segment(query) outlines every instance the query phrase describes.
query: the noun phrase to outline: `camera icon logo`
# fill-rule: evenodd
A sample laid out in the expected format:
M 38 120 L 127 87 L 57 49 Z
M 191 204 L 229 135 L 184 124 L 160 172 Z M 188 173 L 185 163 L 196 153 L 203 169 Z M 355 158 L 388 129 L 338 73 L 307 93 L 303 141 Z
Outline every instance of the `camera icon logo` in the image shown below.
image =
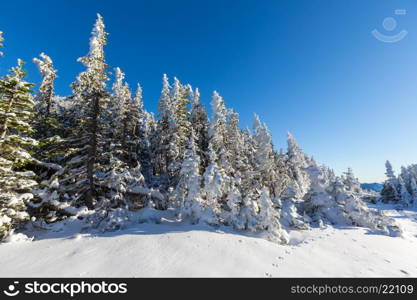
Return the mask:
M 394 43 L 402 40 L 408 33 L 408 31 L 404 29 L 397 33 L 398 34 L 390 35 L 384 34 L 380 32 L 376 29 L 375 29 L 371 31 L 371 32 L 375 38 L 383 42 L 388 43 Z M 387 32 L 391 32 L 397 28 L 397 22 L 395 18 L 391 17 L 386 17 L 383 21 L 382 23 L 383 27 Z M 406 15 L 407 11 L 404 9 L 396 9 L 394 12 L 395 15 Z
M 10 296 L 8 297 L 13 297 L 18 295 L 20 292 L 20 291 L 16 289 L 16 287 L 19 283 L 18 281 L 14 281 L 14 283 L 9 285 L 7 290 L 5 290 L 3 291 L 5 295 Z

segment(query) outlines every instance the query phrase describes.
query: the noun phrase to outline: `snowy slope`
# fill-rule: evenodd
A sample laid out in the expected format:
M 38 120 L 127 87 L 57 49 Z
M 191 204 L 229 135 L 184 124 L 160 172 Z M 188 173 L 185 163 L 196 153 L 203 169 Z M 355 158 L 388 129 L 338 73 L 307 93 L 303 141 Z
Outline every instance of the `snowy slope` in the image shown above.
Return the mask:
M 217 229 L 200 225 L 187 225 L 166 221 L 161 224 L 136 224 L 122 231 L 100 234 L 76 234 L 80 230 L 78 221 L 65 225 L 54 225 L 56 232 L 36 233 L 34 242 L 24 241 L 17 241 L 0 245 L 0 277 L 33 276 L 41 276 L 54 277 L 58 276 L 129 277 L 155 277 L 159 276 L 178 277 L 227 277 L 231 276 L 258 277 L 274 276 L 279 277 L 289 277 L 306 276 L 310 277 L 377 276 L 410 276 L 417 277 L 417 211 L 397 211 L 385 205 L 386 214 L 394 217 L 404 229 L 404 237 L 391 237 L 373 234 L 362 228 L 335 228 L 317 229 L 291 232 L 291 245 L 287 246 L 278 245 L 257 237 L 242 235 L 224 227 Z

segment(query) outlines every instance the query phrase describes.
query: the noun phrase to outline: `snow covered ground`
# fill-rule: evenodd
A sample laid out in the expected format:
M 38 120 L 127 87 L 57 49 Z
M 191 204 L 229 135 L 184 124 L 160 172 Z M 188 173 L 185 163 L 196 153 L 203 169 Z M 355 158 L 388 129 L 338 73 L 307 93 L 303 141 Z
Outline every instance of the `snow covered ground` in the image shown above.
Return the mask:
M 261 238 L 237 233 L 227 227 L 215 228 L 199 225 L 186 225 L 166 220 L 159 224 L 135 224 L 123 230 L 98 234 L 86 233 L 78 233 L 81 224 L 77 221 L 53 225 L 54 231 L 36 231 L 34 241 L 18 241 L 19 236 L 15 236 L 16 241 L 0 245 L 0 277 L 7 277 L 150 277 L 327 277 L 346 277 L 406 276 L 417 277 L 417 211 L 397 211 L 389 206 L 382 206 L 386 214 L 393 217 L 403 227 L 404 233 L 403 237 L 390 237 L 371 233 L 366 229 L 353 227 L 317 229 L 291 232 L 291 243 L 286 246 L 275 244 Z

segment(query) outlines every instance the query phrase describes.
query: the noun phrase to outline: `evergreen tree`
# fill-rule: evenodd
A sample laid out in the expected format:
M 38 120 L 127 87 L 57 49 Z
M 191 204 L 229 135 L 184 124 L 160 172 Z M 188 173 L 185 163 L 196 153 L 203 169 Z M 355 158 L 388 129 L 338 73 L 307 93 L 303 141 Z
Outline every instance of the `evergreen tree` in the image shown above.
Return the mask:
M 275 209 L 274 210 L 273 204 L 270 197 L 268 188 L 264 187 L 262 190 L 259 200 L 259 212 L 258 219 L 259 217 L 258 225 L 261 230 L 265 230 L 267 232 L 267 236 L 270 240 L 275 241 L 282 243 L 289 243 L 289 238 L 285 231 L 281 229 L 281 226 L 279 222 L 279 216 Z
M 347 172 L 345 172 L 343 178 L 343 182 L 347 189 L 355 193 L 361 193 L 361 189 L 359 181 L 354 175 L 352 168 L 348 168 Z
M 170 129 L 173 123 L 172 119 L 173 113 L 171 102 L 170 89 L 168 78 L 165 73 L 163 76 L 163 84 L 161 94 L 158 105 L 159 115 L 159 119 L 157 122 L 157 130 L 155 131 L 151 141 L 152 142 L 153 156 L 154 174 L 160 177 L 159 184 L 167 184 L 168 179 L 163 177 L 168 173 L 168 166 L 171 160 L 170 141 Z
M 415 177 L 412 177 L 410 181 L 410 188 L 412 200 L 412 203 L 415 207 L 417 204 L 417 185 Z
M 199 157 L 196 152 L 195 137 L 193 131 L 191 133 L 188 146 L 185 152 L 184 159 L 181 166 L 178 183 L 175 190 L 175 197 L 180 216 L 183 218 L 189 217 L 193 222 L 199 222 L 203 208 L 203 200 L 201 196 L 201 177 L 199 173 Z
M 190 102 L 189 96 L 190 98 L 189 88 L 181 84 L 177 78 L 174 78 L 174 83 L 171 95 L 172 121 L 170 125 L 170 146 L 169 151 L 171 155 L 171 159 L 168 164 L 168 172 L 170 175 L 170 183 L 173 187 L 176 185 L 178 176 L 186 147 L 191 129 L 191 124 L 189 120 L 189 113 L 187 107 Z
M 227 197 L 229 184 L 229 179 L 222 168 L 217 164 L 217 153 L 211 148 L 213 147 L 211 143 L 209 143 L 208 156 L 209 154 L 209 164 L 205 171 L 203 175 L 205 197 L 207 206 L 213 213 L 216 219 L 220 215 L 221 211 L 221 202 Z M 213 223 L 217 223 L 218 221 L 214 219 Z
M 42 76 L 42 81 L 39 90 L 39 92 L 35 99 L 38 103 L 39 107 L 38 109 L 40 113 L 48 118 L 51 113 L 53 103 L 53 99 L 55 95 L 54 92 L 54 82 L 57 76 L 56 73 L 57 71 L 54 69 L 52 59 L 44 53 L 40 53 L 40 58 L 34 58 L 33 61 L 37 66 Z
M 281 222 L 286 227 L 301 229 L 305 229 L 307 226 L 305 223 L 305 218 L 302 214 L 304 203 L 307 193 L 313 189 L 309 174 L 307 170 L 309 167 L 313 169 L 313 175 L 316 171 L 317 167 L 314 161 L 309 162 L 305 154 L 301 150 L 293 135 L 290 133 L 287 134 L 287 153 L 281 155 L 281 159 L 285 159 L 286 169 L 281 171 L 285 173 L 285 185 L 280 188 L 281 192 L 279 201 L 275 200 L 275 202 L 281 202 Z
M 278 188 L 280 179 L 276 171 L 275 158 L 275 154 L 272 143 L 272 138 L 266 125 L 261 123 L 259 116 L 255 114 L 254 119 L 253 132 L 254 130 L 254 139 L 256 143 L 255 162 L 256 166 L 254 171 L 257 172 L 257 177 L 260 184 L 265 187 L 269 190 L 271 196 L 274 198 L 278 195 L 279 190 Z
M 214 210 L 218 213 L 226 206 L 226 198 L 232 186 L 231 182 L 233 178 L 231 178 L 233 172 L 230 153 L 227 148 L 227 134 L 228 130 L 227 125 L 227 111 L 223 100 L 217 92 L 214 92 L 211 103 L 213 115 L 210 124 L 209 132 L 208 161 L 208 166 L 205 171 L 204 176 L 205 188 L 208 201 L 214 206 Z
M 244 196 L 243 197 L 243 201 L 239 215 L 242 221 L 244 229 L 251 232 L 255 232 L 259 229 L 258 226 L 258 215 L 259 207 L 258 202 L 254 200 L 255 198 L 254 191 L 250 191 L 249 193 Z
M 226 199 L 229 210 L 226 215 L 225 218 L 227 224 L 230 225 L 239 230 L 241 230 L 245 229 L 245 221 L 242 215 L 243 199 L 241 193 L 237 187 L 233 186 L 229 192 Z
M 138 159 L 142 167 L 142 172 L 149 184 L 152 180 L 153 171 L 152 166 L 151 139 L 152 135 L 155 130 L 155 121 L 152 114 L 151 114 L 145 110 L 142 98 L 142 88 L 139 83 L 133 99 L 133 106 L 130 112 L 134 127 L 133 130 L 133 137 L 137 140 L 136 147 L 136 151 Z
M 114 113 L 113 118 L 114 122 L 112 127 L 117 131 L 114 134 L 119 148 L 118 151 L 119 158 L 123 160 L 130 165 L 134 166 L 138 159 L 138 150 L 139 138 L 137 130 L 141 116 L 141 103 L 136 102 L 131 97 L 131 93 L 128 84 L 123 82 L 125 74 L 119 68 L 115 68 L 116 79 L 113 85 L 114 97 L 114 103 L 112 103 Z
M 381 190 L 382 201 L 386 203 L 390 202 L 395 203 L 399 201 L 400 197 L 398 193 L 398 181 L 394 173 L 391 163 L 387 160 L 385 165 L 386 167 L 386 173 L 387 179 L 384 183 L 382 191 Z
M 77 115 L 73 116 L 76 122 L 69 138 L 68 136 L 68 149 L 64 161 L 64 168 L 60 170 L 51 178 L 51 183 L 60 178 L 54 186 L 58 186 L 42 197 L 42 201 L 38 206 L 49 205 L 51 200 L 63 201 L 76 206 L 87 206 L 92 209 L 101 197 L 99 190 L 100 186 L 100 181 L 103 177 L 112 155 L 106 153 L 109 149 L 110 141 L 107 139 L 111 117 L 107 109 L 109 96 L 106 90 L 107 72 L 107 65 L 104 58 L 104 47 L 107 41 L 107 34 L 104 29 L 103 18 L 98 14 L 92 33 L 90 41 L 90 52 L 85 56 L 77 60 L 86 66 L 86 70 L 78 75 L 77 81 L 72 84 L 76 104 L 72 112 Z M 58 206 L 59 202 L 55 202 L 54 206 Z M 52 194 L 57 196 L 51 198 Z
M 39 58 L 34 58 L 33 61 L 37 66 L 42 78 L 41 84 L 35 99 L 35 108 L 36 116 L 33 125 L 35 132 L 34 137 L 40 141 L 35 157 L 40 160 L 45 162 L 60 163 L 60 158 L 64 155 L 66 147 L 65 140 L 66 132 L 70 126 L 65 126 L 65 117 L 59 110 L 58 104 L 56 100 L 54 88 L 54 82 L 57 77 L 56 71 L 54 68 L 53 63 L 51 58 L 42 52 Z M 37 163 L 42 170 L 42 174 L 40 174 L 42 178 L 46 178 L 57 168 L 45 168 L 46 164 Z
M 209 124 L 206 110 L 203 104 L 201 103 L 199 89 L 197 88 L 193 94 L 192 105 L 190 115 L 190 119 L 191 125 L 194 130 L 196 137 L 196 151 L 200 158 L 200 172 L 202 173 L 208 164 L 208 158 L 207 154 L 208 148 L 208 130 Z
M 401 199 L 401 203 L 406 207 L 411 206 L 412 202 L 412 197 L 410 193 L 407 188 L 406 183 L 402 176 L 399 176 L 398 181 L 399 191 L 399 195 Z
M 32 171 L 26 171 L 24 167 L 33 160 L 31 154 L 31 149 L 37 146 L 38 142 L 29 136 L 33 131 L 30 122 L 33 117 L 33 110 L 34 102 L 31 95 L 31 89 L 34 85 L 25 81 L 26 72 L 23 68 L 24 62 L 18 59 L 18 65 L 12 68 L 9 74 L 0 79 L 0 241 L 7 236 L 18 226 L 29 219 L 25 204 L 34 197 L 30 190 L 38 184 L 34 179 L 35 175 Z

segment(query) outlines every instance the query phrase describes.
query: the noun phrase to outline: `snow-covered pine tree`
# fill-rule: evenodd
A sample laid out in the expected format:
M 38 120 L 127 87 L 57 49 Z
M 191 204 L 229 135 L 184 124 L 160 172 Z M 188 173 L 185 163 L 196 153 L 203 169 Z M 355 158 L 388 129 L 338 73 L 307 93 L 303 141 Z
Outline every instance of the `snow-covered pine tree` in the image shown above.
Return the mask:
M 287 173 L 285 178 L 286 182 L 285 186 L 281 193 L 280 198 L 282 204 L 281 209 L 281 223 L 286 227 L 304 229 L 307 227 L 306 221 L 304 216 L 302 216 L 304 197 L 311 187 L 310 186 L 311 182 L 309 178 L 309 175 L 306 170 L 311 164 L 315 168 L 315 162 L 313 161 L 310 163 L 305 154 L 301 150 L 293 135 L 289 132 L 287 135 L 287 151 L 286 155 L 282 155 L 282 159 L 285 157 L 285 163 L 286 167 L 284 171 Z
M 274 199 L 278 196 L 280 181 L 276 168 L 275 159 L 275 153 L 273 149 L 272 138 L 266 125 L 260 122 L 259 116 L 255 114 L 253 122 L 253 131 L 254 133 L 253 137 L 255 142 L 256 147 L 255 158 L 255 171 L 257 175 L 257 181 L 264 187 L 268 188 L 270 195 Z
M 137 128 L 139 124 L 139 120 L 141 119 L 141 108 L 138 106 L 142 104 L 135 102 L 131 97 L 131 93 L 128 84 L 123 82 L 125 74 L 119 68 L 115 68 L 115 75 L 116 79 L 113 85 L 114 98 L 114 103 L 112 103 L 113 115 L 113 127 L 115 131 L 113 135 L 115 139 L 118 154 L 119 158 L 126 162 L 131 166 L 134 166 L 138 160 L 138 151 L 139 137 L 137 134 Z
M 194 130 L 196 138 L 196 151 L 200 158 L 200 172 L 203 173 L 208 164 L 208 159 L 207 155 L 208 147 L 208 131 L 209 123 L 206 110 L 204 106 L 201 102 L 199 89 L 197 87 L 193 94 L 192 105 L 190 115 L 190 119 L 191 125 Z
M 171 88 L 166 73 L 163 77 L 161 94 L 158 105 L 159 117 L 156 130 L 152 136 L 151 140 L 152 154 L 153 152 L 152 162 L 154 170 L 153 172 L 155 176 L 159 178 L 157 184 L 161 187 L 167 188 L 169 179 L 167 178 L 168 166 L 171 161 L 170 149 L 171 131 L 171 127 L 173 115 L 172 102 L 170 92 Z
M 412 202 L 413 206 L 417 206 L 417 185 L 415 177 L 411 177 L 410 184 L 410 193 L 412 198 Z
M 328 168 L 319 165 L 313 160 L 312 162 L 306 171 L 309 177 L 310 186 L 308 192 L 304 196 L 303 211 L 311 218 L 311 222 L 321 227 L 327 222 L 327 211 L 329 207 L 337 206 L 337 204 L 327 190 L 331 185 L 335 188 L 344 188 L 343 183 L 340 178 L 334 178 Z
M 280 180 L 275 184 L 276 194 L 275 198 L 280 198 L 285 189 L 289 186 L 292 180 L 289 166 L 287 163 L 287 156 L 284 149 L 281 148 L 279 152 L 274 151 L 274 169 L 277 174 L 277 175 Z M 273 199 L 274 204 L 277 200 Z M 280 202 L 282 200 L 280 199 L 276 202 Z
M 217 160 L 217 154 L 213 149 L 210 141 L 208 149 L 208 165 L 203 175 L 204 186 L 204 190 L 205 202 L 208 210 L 212 211 L 213 219 L 212 224 L 218 224 L 221 211 L 221 201 L 225 201 L 229 191 L 229 183 L 230 179 L 225 173 L 223 169 L 218 165 Z
M 155 121 L 152 114 L 145 110 L 143 101 L 142 97 L 142 87 L 138 83 L 135 94 L 133 98 L 133 105 L 131 114 L 135 125 L 133 129 L 133 136 L 137 139 L 136 150 L 137 156 L 142 168 L 142 172 L 147 182 L 150 183 L 152 182 L 153 171 L 152 166 L 151 137 L 155 129 Z
M 196 150 L 195 137 L 193 130 L 192 130 L 189 138 L 189 142 L 186 151 L 185 149 L 184 159 L 182 163 L 177 186 L 176 187 L 174 193 L 179 215 L 182 219 L 190 218 L 193 223 L 197 223 L 201 220 L 204 221 L 204 214 L 206 209 L 204 206 L 204 202 L 201 192 L 202 178 L 200 174 L 199 175 L 200 160 Z
M 239 127 L 239 114 L 232 109 L 227 109 L 226 121 L 227 129 L 225 141 L 225 145 L 227 150 L 230 161 L 229 171 L 228 176 L 234 180 L 233 185 L 238 186 L 240 189 L 245 187 L 244 181 L 246 181 L 245 177 L 251 169 L 249 158 L 244 150 L 245 146 L 245 139 L 242 131 Z
M 34 137 L 39 140 L 40 144 L 36 152 L 35 157 L 41 161 L 51 163 L 60 163 L 60 159 L 66 150 L 65 140 L 66 132 L 70 126 L 64 126 L 65 120 L 64 114 L 60 113 L 54 89 L 54 82 L 57 76 L 52 59 L 44 53 L 40 53 L 40 58 L 34 58 L 33 61 L 37 66 L 42 78 L 41 84 L 37 94 L 34 99 L 35 101 L 35 109 L 36 115 L 35 120 L 32 121 L 35 132 Z M 38 163 L 41 171 L 39 172 L 40 178 L 46 178 L 60 166 L 49 167 L 53 165 Z
M 226 205 L 226 198 L 231 188 L 231 179 L 230 175 L 233 174 L 230 153 L 226 146 L 227 144 L 227 135 L 228 131 L 227 124 L 227 111 L 223 100 L 215 90 L 211 101 L 212 111 L 212 118 L 210 123 L 209 134 L 208 159 L 208 166 L 205 171 L 204 175 L 205 189 L 207 195 L 207 199 L 215 208 L 216 213 L 220 213 L 219 209 L 223 209 Z
M 212 146 L 212 150 L 215 151 L 217 157 L 217 161 L 219 165 L 227 174 L 231 173 L 230 153 L 226 147 L 227 143 L 226 139 L 227 139 L 228 128 L 227 127 L 227 110 L 224 101 L 220 95 L 215 91 L 214 91 L 211 102 L 212 114 L 212 118 L 210 123 L 209 132 L 209 142 Z
M 246 137 L 245 137 L 244 133 L 239 127 L 239 114 L 232 109 L 228 109 L 226 117 L 226 133 L 225 144 L 228 154 L 230 165 L 228 169 L 227 178 L 229 179 L 226 200 L 226 205 L 223 206 L 223 215 L 222 219 L 227 223 L 238 229 L 244 229 L 245 223 L 241 215 L 242 206 L 246 205 L 242 198 L 248 195 L 252 195 L 252 190 L 255 188 L 254 183 L 253 168 L 251 162 L 253 151 L 249 153 L 247 150 L 253 145 L 250 134 Z M 250 143 L 249 147 L 245 147 L 245 138 L 247 138 Z
M 398 181 L 394 173 L 391 163 L 387 160 L 385 165 L 386 169 L 386 173 L 387 179 L 384 183 L 383 188 L 381 192 L 381 198 L 382 202 L 389 203 L 396 203 L 400 201 L 400 196 L 398 192 Z
M 188 137 L 191 130 L 191 124 L 189 120 L 189 113 L 187 107 L 191 100 L 192 94 L 189 94 L 190 88 L 181 84 L 177 78 L 174 78 L 173 88 L 171 94 L 171 104 L 173 114 L 170 126 L 170 135 L 171 137 L 169 150 L 171 158 L 171 160 L 168 165 L 168 172 L 170 176 L 170 186 L 175 187 L 177 183 L 177 180 L 184 154 L 188 141 Z
M 115 209 L 121 208 L 128 209 L 141 206 L 130 201 L 129 190 L 144 188 L 145 184 L 144 178 L 141 172 L 141 166 L 137 156 L 138 138 L 136 134 L 136 128 L 139 123 L 139 108 L 136 103 L 132 100 L 128 84 L 124 82 L 124 74 L 119 68 L 115 68 L 115 81 L 112 88 L 114 93 L 112 96 L 113 103 L 108 104 L 110 109 L 112 118 L 111 122 L 113 130 L 106 129 L 109 132 L 103 132 L 109 136 L 107 138 L 111 144 L 104 156 L 109 156 L 108 165 L 101 168 L 105 171 L 100 186 L 106 188 L 107 192 L 102 194 L 107 203 L 102 203 L 101 205 L 105 210 L 108 207 Z M 146 205 L 150 199 L 144 199 L 147 201 L 142 201 L 142 206 Z
M 258 201 L 256 201 L 259 196 L 259 192 L 251 190 L 246 193 L 246 194 L 242 196 L 242 203 L 238 219 L 240 221 L 234 223 L 235 226 L 241 222 L 244 229 L 253 232 L 259 230 L 258 221 L 259 223 L 258 211 L 259 213 L 259 206 Z
M 279 216 L 277 212 L 274 207 L 270 197 L 269 190 L 267 187 L 262 187 L 261 194 L 259 200 L 259 210 L 258 219 L 259 217 L 258 225 L 259 229 L 266 231 L 268 239 L 281 243 L 287 244 L 289 241 L 289 237 L 287 233 L 282 229 L 279 220 Z
M 75 138 L 80 142 L 76 147 L 78 153 L 69 160 L 66 166 L 69 174 L 63 181 L 67 183 L 75 194 L 75 200 L 80 200 L 91 209 L 98 199 L 97 182 L 100 173 L 99 158 L 101 158 L 105 150 L 103 148 L 109 142 L 104 140 L 108 129 L 105 115 L 108 102 L 108 94 L 106 90 L 108 78 L 107 73 L 108 66 L 105 61 L 104 47 L 107 43 L 107 35 L 102 17 L 98 14 L 96 22 L 93 28 L 92 35 L 90 39 L 90 50 L 87 55 L 78 59 L 86 67 L 86 71 L 79 74 L 76 81 L 72 85 L 74 93 L 80 104 L 82 111 L 79 129 Z
M 238 116 L 233 111 L 229 110 L 228 117 L 228 126 L 229 136 L 234 142 L 235 146 L 233 148 L 231 143 L 228 143 L 228 147 L 232 154 L 232 164 L 235 175 L 231 179 L 230 189 L 227 196 L 227 205 L 229 210 L 226 214 L 229 223 L 239 230 L 243 229 L 254 232 L 258 229 L 258 215 L 259 207 L 258 203 L 259 195 L 259 185 L 255 178 L 254 168 L 256 164 L 255 162 L 256 144 L 248 129 L 239 132 L 238 125 Z
M 401 197 L 400 203 L 406 207 L 407 207 L 411 206 L 412 202 L 412 196 L 408 190 L 406 182 L 407 178 L 405 178 L 404 174 L 403 174 L 398 177 L 398 187 L 399 193 L 400 199 Z
M 0 79 L 0 241 L 10 234 L 13 230 L 21 224 L 29 219 L 25 204 L 34 197 L 30 190 L 38 184 L 34 179 L 35 175 L 32 171 L 25 170 L 25 166 L 32 161 L 31 150 L 38 145 L 38 142 L 29 136 L 33 132 L 30 122 L 33 118 L 33 110 L 34 102 L 31 95 L 31 89 L 34 85 L 23 80 L 27 72 L 23 68 L 24 62 L 18 59 L 18 65 L 12 68 L 9 74 Z
M 245 229 L 245 221 L 242 215 L 243 199 L 240 191 L 237 186 L 232 186 L 232 187 L 228 194 L 226 199 L 229 210 L 225 214 L 225 223 L 232 226 L 237 229 L 241 230 Z
M 63 157 L 63 168 L 56 172 L 48 182 L 43 183 L 43 189 L 37 191 L 37 196 L 41 200 L 31 206 L 40 213 L 47 214 L 44 219 L 51 221 L 56 220 L 59 215 L 71 215 L 75 214 L 84 207 L 94 208 L 99 200 L 103 200 L 101 189 L 101 182 L 105 176 L 112 155 L 108 153 L 111 143 L 109 137 L 111 116 L 108 109 L 109 96 L 106 90 L 107 74 L 107 67 L 104 56 L 104 47 L 107 41 L 107 35 L 102 17 L 98 14 L 90 40 L 90 49 L 88 55 L 77 60 L 85 65 L 86 70 L 78 75 L 77 80 L 72 85 L 74 96 L 74 105 L 71 109 L 71 129 L 66 141 L 66 152 Z M 81 207 L 77 211 L 74 206 Z
M 57 76 L 56 74 L 57 70 L 54 69 L 52 59 L 44 53 L 40 53 L 40 58 L 34 58 L 33 61 L 37 66 L 40 73 L 42 77 L 42 81 L 39 90 L 39 92 L 35 99 L 39 107 L 37 109 L 41 115 L 47 118 L 51 113 L 52 107 L 54 103 L 53 99 L 55 95 L 54 92 L 54 82 Z
M 352 168 L 349 167 L 342 178 L 343 182 L 343 183 L 348 190 L 353 192 L 356 193 L 360 193 L 362 192 L 359 181 L 355 176 L 353 172 Z

